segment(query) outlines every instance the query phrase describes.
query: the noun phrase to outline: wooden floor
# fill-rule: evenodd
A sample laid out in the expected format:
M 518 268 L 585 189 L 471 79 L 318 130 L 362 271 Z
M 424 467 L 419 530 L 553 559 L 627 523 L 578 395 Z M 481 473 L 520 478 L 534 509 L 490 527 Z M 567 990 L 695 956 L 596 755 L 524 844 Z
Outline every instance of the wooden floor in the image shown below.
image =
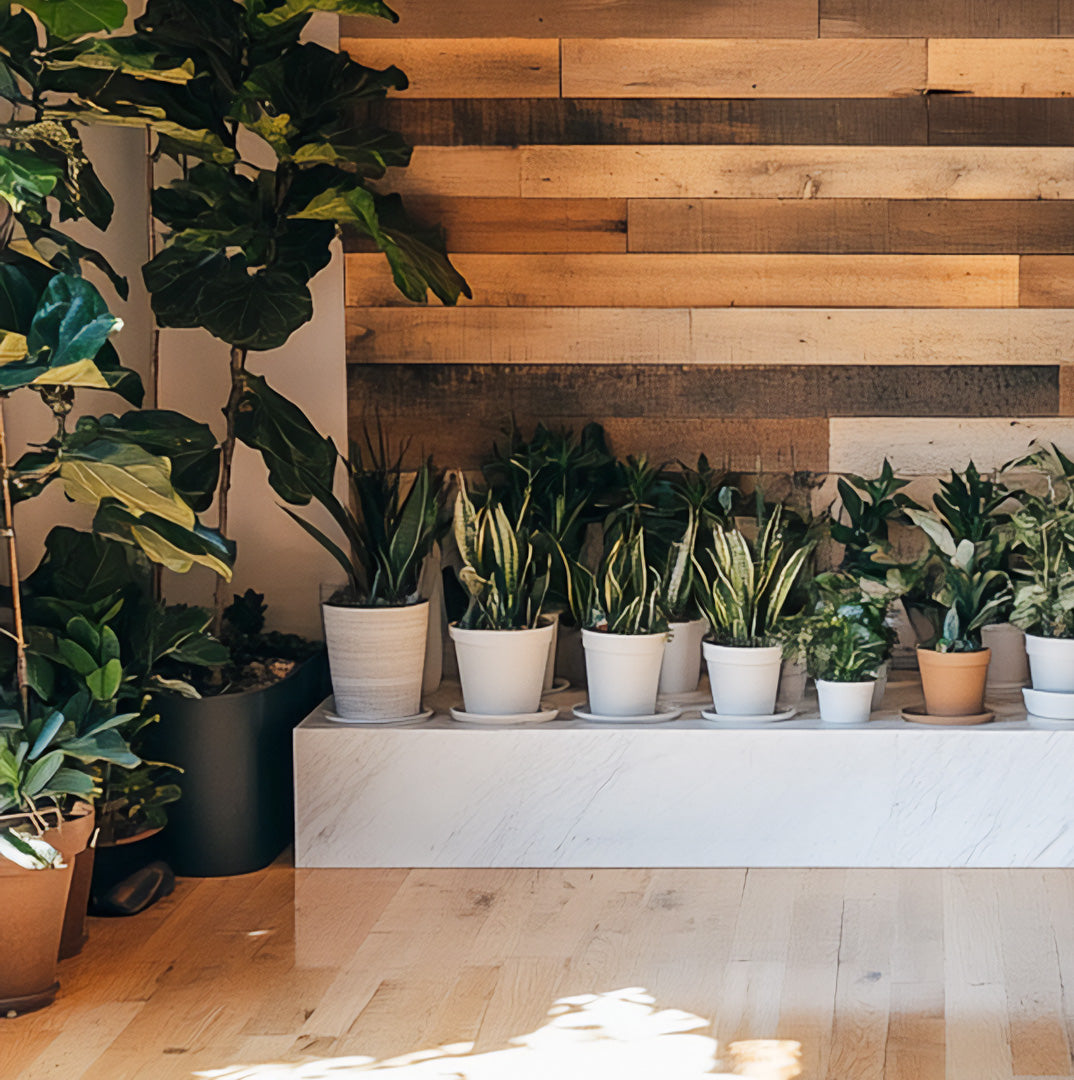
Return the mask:
M 582 870 L 295 871 L 282 863 L 249 877 L 181 882 L 174 896 L 135 919 L 95 920 L 83 955 L 61 966 L 62 997 L 48 1011 L 0 1023 L 0 1078 L 163 1080 L 174 1077 L 316 1078 L 387 1072 L 398 1078 L 689 1080 L 710 1074 L 729 1041 L 777 1036 L 803 1043 L 803 1077 L 819 1080 L 987 1080 L 1016 1077 L 1070 1077 L 1074 1026 L 1074 871 Z

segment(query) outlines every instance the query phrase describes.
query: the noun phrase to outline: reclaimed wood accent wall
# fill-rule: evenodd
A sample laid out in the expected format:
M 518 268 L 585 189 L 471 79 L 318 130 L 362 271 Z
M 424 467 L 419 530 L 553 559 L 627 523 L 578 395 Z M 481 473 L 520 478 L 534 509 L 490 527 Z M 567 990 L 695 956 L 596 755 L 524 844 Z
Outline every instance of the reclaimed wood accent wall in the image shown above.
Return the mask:
M 399 25 L 344 19 L 345 46 L 367 66 L 399 65 L 410 76 L 410 88 L 373 108 L 377 118 L 416 144 L 412 165 L 389 180 L 420 216 L 443 223 L 454 260 L 473 288 L 474 298 L 454 309 L 410 305 L 395 291 L 382 256 L 347 245 L 348 384 L 353 424 L 377 409 L 392 432 L 411 434 L 444 465 L 474 466 L 508 417 L 578 427 L 590 417 L 604 423 L 620 453 L 645 451 L 661 459 L 704 452 L 735 469 L 798 470 L 869 467 L 886 446 L 944 445 L 956 467 L 1037 434 L 1062 438 L 1074 425 L 1074 331 L 1074 0 L 666 0 L 656 5 L 635 0 L 398 0 Z

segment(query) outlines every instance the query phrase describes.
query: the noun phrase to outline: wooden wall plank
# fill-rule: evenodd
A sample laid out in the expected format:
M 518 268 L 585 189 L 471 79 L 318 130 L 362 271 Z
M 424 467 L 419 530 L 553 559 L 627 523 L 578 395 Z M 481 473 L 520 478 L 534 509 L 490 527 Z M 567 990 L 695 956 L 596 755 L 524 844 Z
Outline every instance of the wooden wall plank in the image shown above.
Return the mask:
M 502 255 L 466 254 L 453 260 L 472 288 L 474 304 L 497 306 L 711 307 L 716 306 L 1013 307 L 1018 303 L 1018 256 L 873 255 L 855 256 L 784 255 L 697 255 L 688 259 L 664 254 L 594 255 Z M 351 254 L 346 257 L 348 305 L 402 306 L 408 303 L 395 288 L 383 257 L 376 254 Z
M 1031 40 L 932 39 L 928 46 L 928 87 L 930 91 L 941 90 L 995 97 L 1069 97 L 1074 91 L 1074 42 L 1067 40 Z
M 554 144 L 610 144 L 689 145 L 746 144 L 924 145 L 928 142 L 929 108 L 945 97 L 706 99 L 678 98 L 532 98 L 459 100 L 414 98 L 397 94 L 364 106 L 364 114 L 376 125 L 403 132 L 416 145 L 470 145 L 503 146 Z M 1012 107 L 1010 130 L 1046 135 L 1031 106 L 1058 107 L 1059 100 L 1005 99 Z M 958 142 L 993 143 L 990 125 L 973 130 L 963 120 Z M 1058 131 L 1046 141 L 1020 136 L 1024 144 L 1051 145 L 1060 137 Z M 1060 145 L 1070 144 L 1073 122 L 1063 129 Z M 1013 133 L 1000 141 L 1016 141 Z
M 927 103 L 928 139 L 931 145 L 1057 146 L 1074 146 L 1074 98 L 994 98 L 955 94 L 928 94 L 923 100 Z
M 1060 368 L 1059 379 L 1059 410 L 1060 415 L 1068 417 L 1074 416 L 1074 365 L 1067 365 Z
M 1064 364 L 1074 371 L 1074 310 L 1005 309 L 675 308 L 491 308 L 466 305 L 455 308 L 347 308 L 348 356 L 350 363 L 604 364 L 803 365 L 817 364 L 882 365 L 1015 365 Z
M 401 16 L 397 25 L 380 19 L 343 18 L 343 34 L 358 37 L 448 37 L 469 36 L 512 37 L 615 36 L 628 26 L 632 35 L 650 37 L 817 37 L 818 0 L 663 0 L 656 8 L 646 0 L 511 0 L 460 0 L 452 4 L 422 0 L 393 0 L 391 7 Z
M 873 199 L 801 200 L 664 199 L 658 200 L 628 200 L 628 249 L 633 252 L 916 253 L 1074 253 L 1074 202 L 1055 200 L 889 200 Z
M 1023 307 L 1064 307 L 1074 304 L 1074 258 L 1067 256 L 1023 256 L 1020 265 L 1020 287 L 1019 304 Z
M 390 40 L 344 38 L 340 46 L 364 66 L 382 69 L 394 64 L 405 72 L 409 80 L 408 96 L 425 98 L 528 98 L 558 97 L 560 90 L 560 46 L 557 38 L 491 38 L 476 37 Z
M 1060 33 L 1058 0 L 944 0 L 900 0 L 899 4 L 886 0 L 820 0 L 820 33 L 822 37 L 979 37 L 990 38 L 1046 37 Z
M 927 83 L 926 42 L 922 39 L 884 39 L 872 41 L 706 41 L 694 39 L 567 38 L 562 41 L 562 96 L 587 98 L 660 97 L 881 97 L 919 93 Z
M 562 198 L 888 198 L 1027 199 L 1074 198 L 1074 150 L 1013 147 L 906 147 L 895 157 L 887 147 L 621 146 L 539 146 L 514 149 L 473 147 L 417 147 L 408 170 L 390 170 L 384 185 L 405 194 L 452 196 Z
M 448 401 L 452 418 L 519 413 L 538 416 L 586 418 L 592 414 L 630 418 L 692 419 L 703 402 L 704 412 L 729 418 L 807 418 L 821 416 L 1055 416 L 1058 408 L 1058 367 L 1046 365 L 1013 367 L 820 365 L 775 367 L 614 365 L 592 366 L 581 380 L 570 365 L 450 364 L 416 365 L 404 364 L 351 365 L 348 378 L 391 416 L 442 417 Z

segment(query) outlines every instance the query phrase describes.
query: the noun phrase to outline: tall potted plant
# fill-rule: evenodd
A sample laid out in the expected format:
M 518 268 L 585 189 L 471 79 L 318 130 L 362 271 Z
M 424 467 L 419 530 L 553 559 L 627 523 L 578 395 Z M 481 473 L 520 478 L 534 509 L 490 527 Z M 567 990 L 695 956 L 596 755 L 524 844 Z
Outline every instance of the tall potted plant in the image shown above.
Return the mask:
M 449 629 L 456 648 L 466 714 L 481 717 L 537 717 L 553 640 L 554 624 L 539 617 L 548 585 L 550 556 L 542 553 L 525 519 L 525 503 L 520 520 L 510 520 L 503 506 L 490 495 L 476 508 L 467 491 L 464 478 L 459 474 L 454 516 L 454 538 L 463 564 L 459 576 L 470 597 L 467 611 Z

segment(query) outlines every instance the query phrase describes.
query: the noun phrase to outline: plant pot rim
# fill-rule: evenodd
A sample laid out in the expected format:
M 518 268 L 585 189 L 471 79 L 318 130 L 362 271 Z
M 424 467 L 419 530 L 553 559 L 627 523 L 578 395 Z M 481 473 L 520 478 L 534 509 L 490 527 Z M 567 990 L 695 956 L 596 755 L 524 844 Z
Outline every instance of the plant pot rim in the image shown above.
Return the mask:
M 326 648 L 324 642 L 318 642 L 318 650 L 301 660 L 296 660 L 293 668 L 286 676 L 266 686 L 250 687 L 234 691 L 228 691 L 218 694 L 203 694 L 198 698 L 191 698 L 176 694 L 169 694 L 165 696 L 170 700 L 191 701 L 212 701 L 228 699 L 236 699 L 246 695 L 254 695 L 271 691 L 291 681 L 304 668 L 310 663 L 322 657 Z
M 669 620 L 669 626 L 692 626 L 698 624 L 707 624 L 708 620 L 704 616 L 691 619 L 679 619 Z
M 783 646 L 779 644 L 771 645 L 729 645 L 706 640 L 702 643 L 705 650 L 714 650 L 719 649 L 741 653 L 757 654 L 761 652 L 774 650 L 779 652 L 782 656 Z
M 460 628 L 456 622 L 451 622 L 448 627 L 450 635 L 454 638 L 461 636 L 500 634 L 537 633 L 550 633 L 554 624 L 550 622 L 530 627 L 514 627 L 493 629 L 489 628 Z
M 822 683 L 833 686 L 855 686 L 859 687 L 870 686 L 874 686 L 878 679 L 874 678 L 859 680 L 847 680 L 827 679 L 815 677 L 813 681 L 817 684 Z
M 992 651 L 990 647 L 983 647 L 979 649 L 947 652 L 941 652 L 933 648 L 917 645 L 916 649 L 918 653 L 927 653 L 938 657 L 951 658 L 979 657 Z
M 158 826 L 143 830 L 133 835 L 98 844 L 99 849 L 106 849 L 124 846 L 145 840 L 162 832 L 164 826 Z
M 1027 630 L 1025 633 L 1027 640 L 1031 639 L 1035 641 L 1058 643 L 1068 643 L 1074 646 L 1074 637 L 1063 637 L 1030 633 Z
M 336 603 L 325 600 L 321 602 L 322 609 L 327 608 L 338 610 L 385 613 L 391 613 L 405 611 L 409 611 L 430 603 L 429 598 L 421 598 L 410 603 L 400 604 L 371 605 Z
M 595 628 L 581 627 L 583 635 L 588 634 L 597 636 L 601 638 L 625 640 L 637 640 L 657 638 L 667 638 L 669 631 L 657 631 L 638 634 L 630 634 L 600 630 Z

